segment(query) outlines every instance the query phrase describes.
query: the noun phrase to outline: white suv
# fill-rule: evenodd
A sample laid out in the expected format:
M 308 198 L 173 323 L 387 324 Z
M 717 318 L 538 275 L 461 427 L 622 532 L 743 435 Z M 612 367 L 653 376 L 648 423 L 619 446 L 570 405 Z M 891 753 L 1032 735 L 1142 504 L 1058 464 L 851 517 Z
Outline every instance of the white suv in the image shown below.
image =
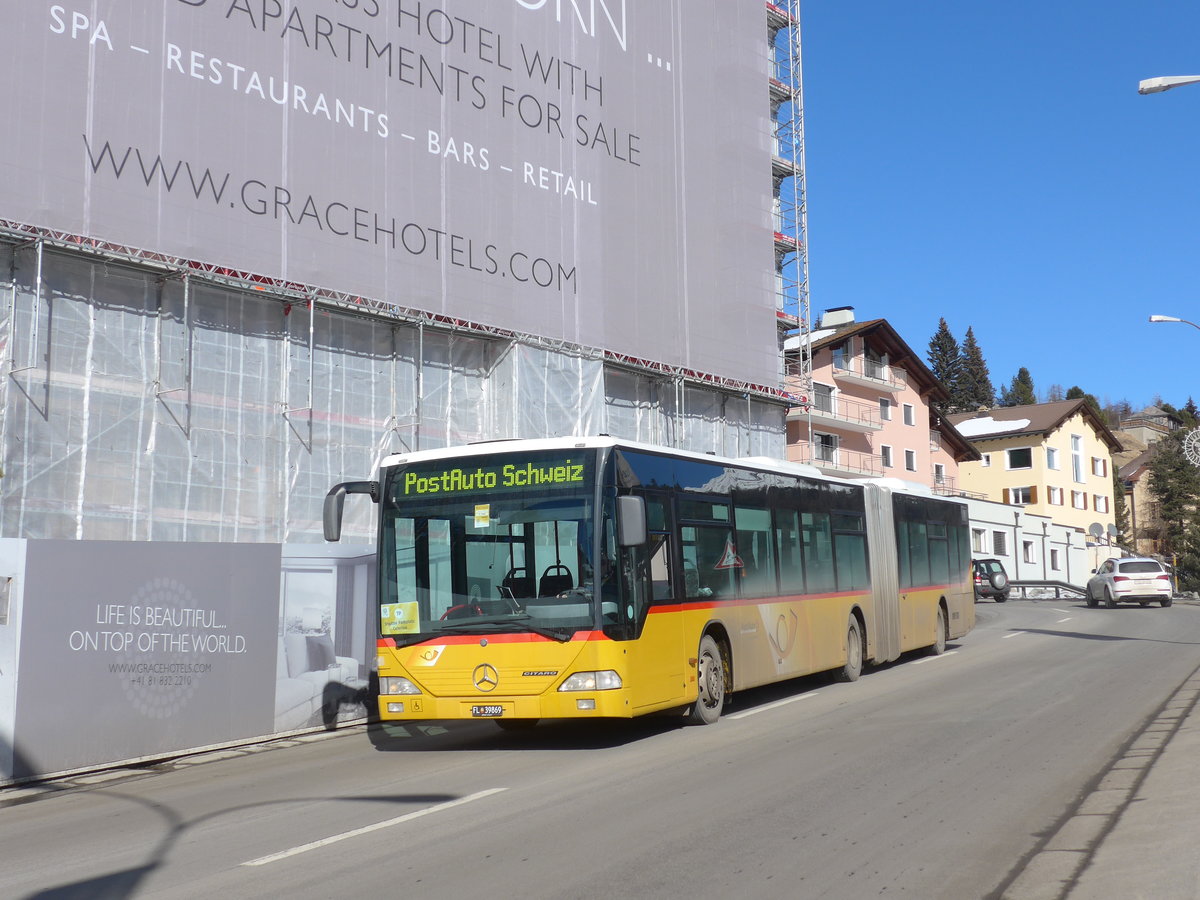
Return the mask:
M 1110 559 L 1103 563 L 1087 583 L 1086 590 L 1087 606 L 1096 607 L 1102 601 L 1107 608 L 1112 608 L 1119 602 L 1138 602 L 1144 608 L 1156 600 L 1164 607 L 1171 606 L 1173 591 L 1170 573 L 1164 565 L 1154 558 L 1136 558 Z

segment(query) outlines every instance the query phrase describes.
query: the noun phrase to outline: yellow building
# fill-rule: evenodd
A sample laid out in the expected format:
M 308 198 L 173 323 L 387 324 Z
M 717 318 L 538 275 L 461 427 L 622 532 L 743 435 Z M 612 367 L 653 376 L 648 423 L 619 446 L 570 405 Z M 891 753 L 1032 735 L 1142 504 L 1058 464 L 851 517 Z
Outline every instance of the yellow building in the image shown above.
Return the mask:
M 1121 444 L 1084 399 L 999 408 L 947 417 L 981 454 L 980 461 L 965 461 L 959 465 L 959 485 L 965 490 L 985 495 L 988 499 L 1023 508 L 1030 513 L 1049 517 L 1054 522 L 1089 534 L 1089 540 L 1105 545 L 1115 532 L 1113 454 L 1121 450 Z M 1104 537 L 1095 541 L 1096 525 Z

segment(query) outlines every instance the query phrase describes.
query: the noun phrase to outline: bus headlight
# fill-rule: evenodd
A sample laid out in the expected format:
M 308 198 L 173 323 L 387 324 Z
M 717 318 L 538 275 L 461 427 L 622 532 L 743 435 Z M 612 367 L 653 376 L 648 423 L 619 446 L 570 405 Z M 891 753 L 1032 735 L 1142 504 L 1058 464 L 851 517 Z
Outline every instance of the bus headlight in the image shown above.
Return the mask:
M 572 675 L 565 680 L 558 690 L 562 692 L 591 691 L 614 690 L 622 687 L 622 682 L 618 673 L 612 670 L 604 670 L 602 671 L 593 671 L 579 672 Z
M 380 677 L 380 695 L 395 695 L 420 694 L 421 690 L 409 679 L 402 677 Z

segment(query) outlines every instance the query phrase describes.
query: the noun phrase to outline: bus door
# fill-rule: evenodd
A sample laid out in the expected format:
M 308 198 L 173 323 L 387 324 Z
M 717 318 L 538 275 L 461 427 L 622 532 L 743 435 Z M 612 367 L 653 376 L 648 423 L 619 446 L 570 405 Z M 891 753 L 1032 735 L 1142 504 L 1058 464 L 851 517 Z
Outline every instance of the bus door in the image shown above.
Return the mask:
M 634 710 L 673 701 L 683 702 L 686 660 L 697 649 L 684 647 L 683 617 L 680 611 L 674 555 L 675 551 L 667 495 L 646 493 L 644 497 L 647 521 L 647 542 L 645 546 L 618 548 L 612 518 L 606 516 L 602 538 L 606 556 L 620 559 L 620 590 L 625 616 L 637 638 L 626 643 L 628 680 Z

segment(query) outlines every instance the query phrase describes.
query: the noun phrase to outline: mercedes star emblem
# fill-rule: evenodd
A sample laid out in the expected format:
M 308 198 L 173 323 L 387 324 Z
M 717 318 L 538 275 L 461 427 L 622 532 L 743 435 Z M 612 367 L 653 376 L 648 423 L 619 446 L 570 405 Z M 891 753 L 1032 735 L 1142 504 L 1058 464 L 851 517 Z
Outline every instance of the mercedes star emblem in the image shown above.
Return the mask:
M 473 682 L 476 688 L 482 692 L 492 692 L 498 685 L 498 672 L 494 667 L 488 664 L 481 664 L 474 669 L 473 674 Z

